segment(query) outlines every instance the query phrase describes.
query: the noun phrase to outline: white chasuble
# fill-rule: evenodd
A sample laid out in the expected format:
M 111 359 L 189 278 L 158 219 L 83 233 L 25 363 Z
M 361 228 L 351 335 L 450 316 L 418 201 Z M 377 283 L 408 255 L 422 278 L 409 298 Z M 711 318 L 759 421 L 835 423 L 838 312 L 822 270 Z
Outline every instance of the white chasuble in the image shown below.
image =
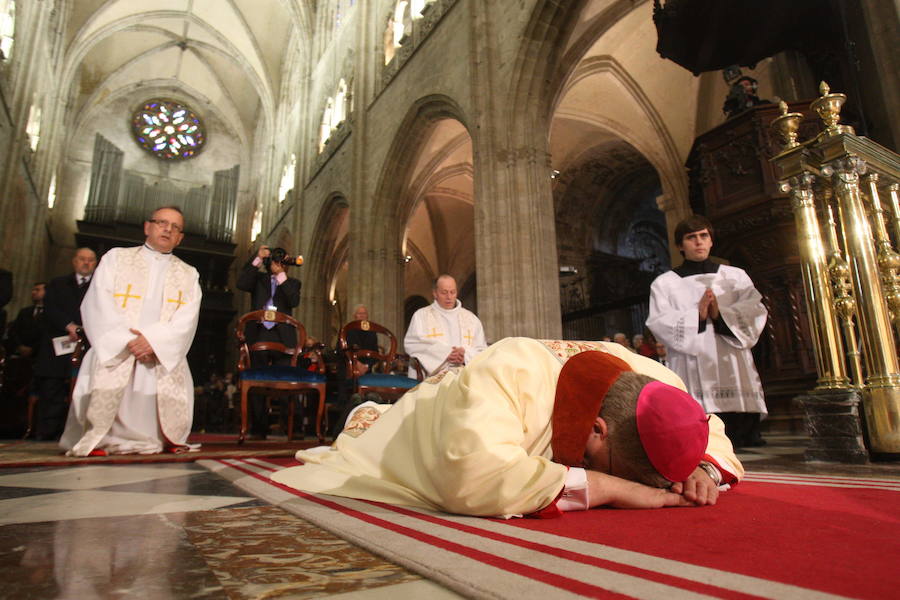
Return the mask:
M 82 456 L 99 447 L 111 453 L 159 453 L 166 445 L 184 446 L 191 427 L 193 410 L 193 383 L 186 359 L 197 326 L 201 296 L 197 271 L 172 255 L 161 254 L 142 246 L 112 249 L 102 258 L 81 308 L 85 332 L 92 345 L 82 362 L 65 431 L 59 445 L 71 454 Z M 141 331 L 157 357 L 157 363 L 148 365 L 137 362 L 126 347 L 136 336 L 130 329 Z
M 452 366 L 446 362 L 447 357 L 452 351 L 453 347 L 465 347 L 465 365 L 487 348 L 481 322 L 472 312 L 462 307 L 458 299 L 454 309 L 443 309 L 436 301 L 431 305 L 417 311 L 413 316 L 404 340 L 404 350 L 419 360 L 428 375 L 433 375 Z M 409 376 L 414 378 L 416 375 L 414 367 L 409 369 Z
M 341 433 L 329 452 L 298 452 L 296 457 L 306 464 L 273 473 L 273 480 L 303 491 L 378 501 L 469 515 L 510 516 L 535 512 L 554 502 L 565 483 L 568 467 L 552 462 L 551 421 L 557 380 L 564 362 L 579 351 L 592 350 L 611 352 L 639 371 L 684 389 L 677 376 L 654 361 L 633 353 L 616 344 L 580 342 L 545 342 L 524 338 L 507 338 L 491 346 L 458 372 L 447 371 L 426 380 L 395 403 L 361 434 Z M 739 478 L 744 471 L 733 454 L 720 420 L 712 417 L 709 455 Z
M 742 412 L 767 413 L 762 387 L 751 352 L 766 324 L 767 312 L 761 301 L 761 296 L 746 273 L 739 268 L 721 265 L 716 273 L 706 273 L 682 277 L 672 270 L 660 276 L 652 283 L 649 314 L 646 324 L 656 338 L 667 347 L 667 365 L 684 380 L 688 392 L 700 402 L 707 413 L 728 412 Z M 698 303 L 708 288 L 716 295 L 721 316 L 734 336 L 717 333 L 710 319 L 703 332 L 699 331 Z

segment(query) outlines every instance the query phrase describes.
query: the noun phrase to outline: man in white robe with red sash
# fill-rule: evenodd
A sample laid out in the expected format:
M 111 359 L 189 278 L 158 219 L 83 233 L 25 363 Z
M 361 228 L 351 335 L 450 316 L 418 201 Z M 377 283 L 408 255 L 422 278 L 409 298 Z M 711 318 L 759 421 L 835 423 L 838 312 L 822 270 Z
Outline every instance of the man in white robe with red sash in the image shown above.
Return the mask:
M 427 376 L 435 375 L 445 370 L 458 368 L 468 363 L 487 347 L 482 324 L 476 315 L 463 307 L 457 297 L 458 293 L 456 281 L 452 276 L 444 274 L 439 276 L 433 284 L 434 303 L 419 310 L 413 315 L 404 340 L 404 350 L 420 362 Z M 412 365 L 409 370 L 409 376 L 415 378 L 417 373 Z
M 177 206 L 156 209 L 144 225 L 145 245 L 129 248 L 113 248 L 103 256 L 81 308 L 85 333 L 92 344 L 80 368 L 66 427 L 59 446 L 69 455 L 144 454 L 186 450 L 193 417 L 193 382 L 186 358 L 197 327 L 201 296 L 198 272 L 171 253 L 184 237 L 184 218 Z
M 527 338 L 507 338 L 491 346 L 458 372 L 448 371 L 426 380 L 378 417 L 368 429 L 345 430 L 328 452 L 299 451 L 296 458 L 305 464 L 273 473 L 273 480 L 303 491 L 378 501 L 466 515 L 511 517 L 517 515 L 559 516 L 561 512 L 607 506 L 642 508 L 715 504 L 720 488 L 735 484 L 744 473 L 717 417 L 708 417 L 686 392 L 679 378 L 657 362 L 612 343 L 532 340 Z

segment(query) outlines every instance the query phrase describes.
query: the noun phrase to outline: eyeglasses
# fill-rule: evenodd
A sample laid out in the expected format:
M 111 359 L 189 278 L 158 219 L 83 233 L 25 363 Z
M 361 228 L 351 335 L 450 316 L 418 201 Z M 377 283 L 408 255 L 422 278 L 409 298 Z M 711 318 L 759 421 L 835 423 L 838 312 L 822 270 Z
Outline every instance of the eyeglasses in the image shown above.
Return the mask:
M 147 221 L 152 223 L 159 227 L 163 229 L 171 228 L 171 230 L 177 233 L 181 233 L 183 230 L 182 226 L 178 225 L 167 220 L 159 219 L 151 219 Z

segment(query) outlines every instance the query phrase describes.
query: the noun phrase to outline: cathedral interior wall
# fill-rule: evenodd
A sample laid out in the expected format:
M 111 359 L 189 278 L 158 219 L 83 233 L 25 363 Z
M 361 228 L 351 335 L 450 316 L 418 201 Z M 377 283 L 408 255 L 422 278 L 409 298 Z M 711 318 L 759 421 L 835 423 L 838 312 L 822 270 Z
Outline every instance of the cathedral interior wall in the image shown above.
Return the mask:
M 211 184 L 211 172 L 240 164 L 235 257 L 230 280 L 258 243 L 281 243 L 311 259 L 298 275 L 304 280 L 301 308 L 294 313 L 322 335 L 361 301 L 401 337 L 405 305 L 413 297 L 430 298 L 428 283 L 437 270 L 459 268 L 460 287 L 467 287 L 492 340 L 511 335 L 559 336 L 562 280 L 557 268 L 564 264 L 590 270 L 590 253 L 613 254 L 629 247 L 620 231 L 609 239 L 597 239 L 618 226 L 653 230 L 653 245 L 660 240 L 656 209 L 663 211 L 667 232 L 690 210 L 685 165 L 696 137 L 726 122 L 721 107 L 728 89 L 719 71 L 696 76 L 658 55 L 650 0 L 603 0 L 563 3 L 547 0 L 437 0 L 431 5 L 440 20 L 418 19 L 390 65 L 384 66 L 385 27 L 397 1 L 317 3 L 309 22 L 296 21 L 265 31 L 284 34 L 283 55 L 270 39 L 259 47 L 272 81 L 254 81 L 236 91 L 204 94 L 190 86 L 213 85 L 198 59 L 200 38 L 209 43 L 208 28 L 181 46 L 166 34 L 158 65 L 144 72 L 135 64 L 114 73 L 117 55 L 137 56 L 153 39 L 149 34 L 133 38 L 124 23 L 85 58 L 68 80 L 61 76 L 68 46 L 90 14 L 81 2 L 20 2 L 17 55 L 0 69 L 6 113 L 0 132 L 3 192 L 0 266 L 14 270 L 19 282 L 66 273 L 74 243 L 75 221 L 82 217 L 90 178 L 94 134 L 100 132 L 125 153 L 125 168 L 139 171 L 150 183 L 166 181 L 185 188 Z M 127 126 L 130 113 L 146 92 L 168 89 L 198 110 L 210 131 L 208 147 L 191 162 L 165 164 L 136 147 Z M 861 86 L 875 141 L 889 144 L 895 136 L 896 53 L 891 51 L 897 27 L 888 9 L 873 0 L 860 0 L 849 27 L 871 33 L 858 53 L 863 63 Z M 810 66 L 788 51 L 742 71 L 758 80 L 761 98 L 810 99 L 818 83 Z M 342 78 L 348 86 L 347 117 L 320 155 L 323 115 Z M 26 122 L 35 98 L 44 103 L 44 125 L 36 152 L 27 149 Z M 237 73 L 259 57 L 242 55 L 249 46 L 234 44 L 226 73 Z M 168 59 L 183 54 L 193 81 L 160 82 L 174 73 Z M 554 174 L 598 179 L 566 196 Z M 292 192 L 279 202 L 283 173 L 293 154 L 297 160 Z M 641 210 L 625 216 L 616 201 L 627 192 L 641 195 Z M 49 211 L 45 200 L 53 173 L 57 176 L 57 205 Z M 26 287 L 17 284 L 13 307 L 29 302 Z M 262 216 L 261 233 L 253 242 L 250 227 L 258 210 Z M 259 8 L 288 19 L 283 2 Z M 584 205 L 559 215 L 561 197 Z M 114 0 L 101 6 L 128 12 L 135 5 Z M 588 301 L 600 278 L 587 280 L 581 298 Z M 235 295 L 237 312 L 247 307 L 246 294 Z M 651 256 L 619 256 L 631 260 L 658 259 L 655 244 Z M 343 209 L 333 210 L 334 198 L 342 197 Z M 671 263 L 680 257 L 670 244 Z

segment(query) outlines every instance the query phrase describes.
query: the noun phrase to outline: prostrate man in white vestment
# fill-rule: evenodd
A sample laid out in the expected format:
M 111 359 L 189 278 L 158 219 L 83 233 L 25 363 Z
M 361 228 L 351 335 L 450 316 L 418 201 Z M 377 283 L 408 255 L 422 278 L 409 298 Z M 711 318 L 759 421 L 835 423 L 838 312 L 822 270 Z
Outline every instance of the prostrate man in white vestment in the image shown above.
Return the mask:
M 507 338 L 491 346 L 464 368 L 429 378 L 382 413 L 369 428 L 348 426 L 328 452 L 300 451 L 296 457 L 306 464 L 273 473 L 273 480 L 300 490 L 398 504 L 467 515 L 504 516 L 538 513 L 544 517 L 603 505 L 639 508 L 715 504 L 720 485 L 734 485 L 744 473 L 718 418 L 705 415 L 695 400 L 685 393 L 679 377 L 656 362 L 612 343 L 532 340 L 525 338 Z
M 468 363 L 487 347 L 481 322 L 475 314 L 463 307 L 457 297 L 458 292 L 456 281 L 452 276 L 444 274 L 439 276 L 434 282 L 432 291 L 434 300 L 432 304 L 417 311 L 412 318 L 404 340 L 404 347 L 406 352 L 419 360 L 427 375 L 431 376 L 448 369 L 457 368 Z M 416 374 L 414 367 L 410 367 L 409 376 L 415 378 Z
M 685 259 L 682 265 L 658 277 L 652 284 L 649 314 L 646 324 L 657 339 L 667 347 L 667 366 L 682 378 L 688 390 L 703 406 L 706 412 L 718 414 L 725 423 L 727 434 L 736 448 L 765 444 L 759 433 L 759 419 L 767 413 L 762 386 L 751 353 L 766 323 L 767 312 L 761 301 L 761 296 L 746 273 L 741 269 L 712 262 L 709 257 L 713 242 L 713 228 L 705 217 L 693 215 L 675 226 L 675 241 Z
M 92 345 L 81 366 L 66 427 L 59 444 L 70 455 L 155 453 L 185 449 L 193 414 L 193 384 L 186 358 L 197 327 L 201 296 L 198 271 L 171 254 L 183 239 L 184 218 L 177 206 L 156 209 L 144 224 L 145 242 L 143 246 L 111 249 L 103 256 L 81 308 L 84 330 Z

